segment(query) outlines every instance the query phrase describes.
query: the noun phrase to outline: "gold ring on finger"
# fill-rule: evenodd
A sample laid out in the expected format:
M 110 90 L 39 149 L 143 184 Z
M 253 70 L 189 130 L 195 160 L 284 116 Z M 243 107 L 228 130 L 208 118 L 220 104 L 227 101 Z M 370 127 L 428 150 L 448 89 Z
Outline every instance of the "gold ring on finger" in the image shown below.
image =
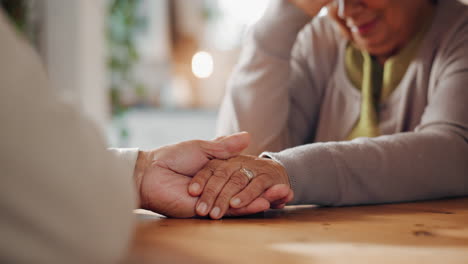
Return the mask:
M 248 178 L 249 182 L 255 177 L 255 175 L 251 170 L 244 167 L 240 169 L 240 172 L 246 176 Z

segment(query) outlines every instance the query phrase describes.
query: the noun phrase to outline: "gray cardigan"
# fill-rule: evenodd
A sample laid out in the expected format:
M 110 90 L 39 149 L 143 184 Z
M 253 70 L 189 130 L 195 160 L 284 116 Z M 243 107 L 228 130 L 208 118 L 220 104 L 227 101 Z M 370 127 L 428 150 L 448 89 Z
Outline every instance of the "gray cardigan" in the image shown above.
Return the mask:
M 468 195 L 468 8 L 454 0 L 440 1 L 430 30 L 426 35 L 417 57 L 413 60 L 400 84 L 387 101 L 379 105 L 380 129 L 383 135 L 376 138 L 359 138 L 352 141 L 344 141 L 359 117 L 361 98 L 360 92 L 352 86 L 346 75 L 344 64 L 344 54 L 347 41 L 340 33 L 333 21 L 326 17 L 309 18 L 285 0 L 274 0 L 264 16 L 249 33 L 240 60 L 233 73 L 220 111 L 217 134 L 222 135 L 238 131 L 249 131 L 252 135 L 252 144 L 246 152 L 253 154 L 264 153 L 282 164 L 287 170 L 295 195 L 294 204 L 347 205 L 406 201 Z

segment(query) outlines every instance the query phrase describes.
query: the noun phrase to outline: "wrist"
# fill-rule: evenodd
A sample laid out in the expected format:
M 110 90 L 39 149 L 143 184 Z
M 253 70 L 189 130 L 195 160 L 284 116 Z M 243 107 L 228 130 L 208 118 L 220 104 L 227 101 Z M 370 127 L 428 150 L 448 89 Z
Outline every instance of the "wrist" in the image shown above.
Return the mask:
M 259 156 L 259 158 L 268 162 L 275 170 L 277 174 L 281 176 L 282 181 L 281 184 L 284 184 L 291 188 L 291 186 L 288 174 L 286 169 L 281 163 L 274 159 L 268 156 Z
M 142 201 L 141 196 L 141 187 L 145 173 L 150 168 L 154 155 L 155 151 L 139 151 L 138 154 L 137 160 L 136 160 L 134 172 L 133 176 L 136 188 L 138 194 L 140 206 Z

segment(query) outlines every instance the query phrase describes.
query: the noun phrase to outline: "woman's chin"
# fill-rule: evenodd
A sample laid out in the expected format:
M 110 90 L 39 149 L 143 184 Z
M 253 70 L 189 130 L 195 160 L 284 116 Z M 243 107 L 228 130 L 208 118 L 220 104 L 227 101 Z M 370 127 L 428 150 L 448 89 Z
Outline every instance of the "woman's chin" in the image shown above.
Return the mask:
M 367 40 L 356 42 L 359 48 L 366 51 L 370 54 L 374 56 L 384 56 L 382 57 L 388 56 L 388 57 L 394 54 L 396 48 L 395 47 L 392 43 L 383 41 Z

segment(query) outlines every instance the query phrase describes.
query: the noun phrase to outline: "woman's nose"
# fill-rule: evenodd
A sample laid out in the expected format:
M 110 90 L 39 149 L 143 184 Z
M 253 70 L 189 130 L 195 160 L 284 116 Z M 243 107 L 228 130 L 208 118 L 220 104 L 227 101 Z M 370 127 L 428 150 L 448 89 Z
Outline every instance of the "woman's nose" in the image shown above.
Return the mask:
M 356 15 L 362 8 L 363 4 L 361 0 L 335 0 L 338 7 L 338 16 L 343 19 L 346 17 L 352 17 Z

